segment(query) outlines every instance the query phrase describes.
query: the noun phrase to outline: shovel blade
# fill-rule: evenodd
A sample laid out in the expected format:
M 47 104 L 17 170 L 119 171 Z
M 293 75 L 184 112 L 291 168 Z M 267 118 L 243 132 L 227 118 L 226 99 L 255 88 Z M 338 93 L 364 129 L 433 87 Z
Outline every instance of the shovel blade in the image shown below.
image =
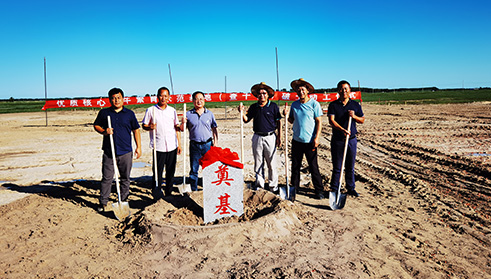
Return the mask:
M 288 190 L 287 186 L 281 186 L 283 187 L 279 187 L 279 190 L 280 198 L 286 200 L 294 201 L 296 192 L 295 191 L 295 187 L 289 187 L 289 189 Z
M 286 200 L 288 199 L 288 195 L 286 186 L 284 187 L 279 187 L 279 195 L 281 199 Z
M 341 209 L 344 207 L 346 202 L 347 196 L 348 195 L 339 193 L 339 198 L 337 192 L 335 192 L 331 191 L 330 193 L 329 191 L 329 205 L 332 210 L 336 210 Z
M 123 221 L 124 220 L 129 216 L 131 215 L 130 208 L 128 202 L 118 202 L 112 204 L 114 214 L 119 221 Z
M 178 188 L 180 194 L 183 195 L 186 193 L 188 193 L 192 191 L 190 186 L 189 184 L 185 184 L 183 185 L 179 185 Z

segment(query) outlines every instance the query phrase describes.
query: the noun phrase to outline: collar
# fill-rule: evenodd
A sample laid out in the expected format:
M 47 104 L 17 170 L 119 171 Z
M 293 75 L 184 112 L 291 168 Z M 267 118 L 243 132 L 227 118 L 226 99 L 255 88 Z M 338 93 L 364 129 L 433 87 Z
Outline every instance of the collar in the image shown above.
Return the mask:
M 338 101 L 341 105 L 346 106 L 352 101 L 349 97 L 347 104 L 346 102 L 346 105 L 344 105 L 342 101 L 338 98 L 336 101 Z
M 168 103 L 165 109 L 164 107 L 164 109 L 159 106 L 158 104 L 159 103 L 155 104 L 155 107 L 160 110 L 163 111 L 167 109 L 168 107 L 169 109 L 169 107 Z
M 271 100 L 270 102 L 269 98 L 265 106 L 262 107 L 269 107 L 270 105 Z M 259 107 L 261 107 L 259 103 L 260 102 L 257 103 Z
M 196 109 L 194 106 L 190 111 L 190 112 L 198 114 L 197 113 Z M 205 106 L 204 109 L 203 114 L 208 112 L 207 108 Z
M 127 109 L 124 105 L 121 110 L 122 111 L 116 112 L 116 110 L 112 107 L 110 107 L 111 111 L 115 112 L 113 113 L 118 113 L 125 112 Z

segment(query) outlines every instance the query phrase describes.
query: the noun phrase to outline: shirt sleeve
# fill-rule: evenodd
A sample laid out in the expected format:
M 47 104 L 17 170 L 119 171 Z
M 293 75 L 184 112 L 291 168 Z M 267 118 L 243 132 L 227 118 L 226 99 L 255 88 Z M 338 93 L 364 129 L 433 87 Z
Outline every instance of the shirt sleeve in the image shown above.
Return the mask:
M 358 108 L 356 114 L 358 117 L 363 117 L 364 115 L 361 105 L 358 104 Z
M 333 102 L 331 102 L 328 107 L 328 111 L 327 114 L 330 115 L 335 115 L 334 106 Z
M 179 122 L 177 112 L 178 111 L 174 110 L 174 126 L 179 125 Z
M 212 118 L 211 124 L 211 128 L 215 128 L 217 127 L 217 123 L 213 113 L 210 111 L 211 115 L 211 120 Z
M 136 117 L 135 113 L 132 111 L 131 110 L 132 115 L 131 124 L 131 130 L 136 130 L 140 128 L 140 126 Z
M 107 122 L 107 116 L 104 109 L 101 109 L 98 114 L 93 124 L 101 127 L 105 129 L 108 127 Z
M 152 111 L 153 107 L 148 107 L 146 111 L 144 117 L 142 121 L 142 124 L 147 125 L 151 122 L 152 119 L 151 114 L 151 109 Z
M 293 112 L 294 108 L 293 103 L 290 107 L 289 114 L 288 113 L 288 118 L 293 118 L 294 117 L 294 113 Z
M 250 106 L 246 114 L 247 118 L 250 119 L 254 118 L 255 114 L 255 108 L 254 104 Z
M 275 112 L 274 110 L 275 115 L 275 119 L 276 121 L 281 120 L 282 117 L 278 106 L 276 104 L 275 108 Z
M 322 108 L 319 102 L 315 101 L 314 110 L 314 118 L 316 118 L 322 116 L 323 114 Z

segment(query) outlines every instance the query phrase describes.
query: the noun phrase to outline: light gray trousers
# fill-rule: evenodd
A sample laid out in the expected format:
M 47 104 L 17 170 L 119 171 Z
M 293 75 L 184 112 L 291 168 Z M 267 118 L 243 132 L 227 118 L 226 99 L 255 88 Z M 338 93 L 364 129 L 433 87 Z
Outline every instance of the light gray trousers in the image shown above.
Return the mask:
M 268 175 L 269 185 L 270 189 L 274 191 L 278 190 L 278 175 L 276 153 L 276 135 L 274 134 L 267 136 L 262 136 L 254 134 L 252 138 L 252 147 L 254 159 L 254 169 L 256 176 L 256 182 L 255 186 L 258 187 L 264 188 L 265 180 L 265 163 L 268 170 Z

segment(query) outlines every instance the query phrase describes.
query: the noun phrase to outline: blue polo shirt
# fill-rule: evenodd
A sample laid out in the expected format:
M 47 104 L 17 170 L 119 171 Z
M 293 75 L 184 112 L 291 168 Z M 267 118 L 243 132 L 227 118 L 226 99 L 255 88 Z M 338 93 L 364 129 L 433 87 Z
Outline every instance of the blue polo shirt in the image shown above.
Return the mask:
M 213 113 L 205 108 L 203 113 L 200 115 L 197 113 L 195 108 L 194 108 L 186 112 L 187 123 L 186 126 L 190 133 L 189 138 L 192 141 L 201 142 L 205 142 L 212 137 L 212 130 L 210 129 L 217 127 L 217 124 Z
M 348 125 L 349 117 L 349 110 L 353 110 L 356 116 L 361 117 L 365 116 L 359 103 L 350 99 L 345 106 L 338 98 L 338 100 L 331 102 L 328 107 L 328 116 L 334 115 L 334 120 L 340 125 L 346 129 Z M 335 140 L 344 140 L 346 137 L 343 132 L 337 129 L 333 129 L 333 133 L 332 138 Z M 351 134 L 350 138 L 354 138 L 357 132 L 356 123 L 355 121 L 351 121 Z
M 290 116 L 292 116 L 294 120 L 292 130 L 293 128 L 293 139 L 298 142 L 305 143 L 309 143 L 313 141 L 317 132 L 315 118 L 319 117 L 323 115 L 322 109 L 320 105 L 317 101 L 311 98 L 306 103 L 302 103 L 298 100 L 292 103 L 290 111 Z
M 124 107 L 121 111 L 117 112 L 112 108 L 101 109 L 98 114 L 94 122 L 94 124 L 106 129 L 108 128 L 107 116 L 111 116 L 111 124 L 114 131 L 113 136 L 116 156 L 120 156 L 132 151 L 132 142 L 131 135 L 132 131 L 141 128 L 133 111 Z M 111 153 L 110 136 L 104 136 L 103 139 L 102 149 L 107 156 L 112 157 Z
M 246 115 L 248 119 L 253 119 L 253 128 L 254 132 L 266 133 L 275 131 L 277 128 L 277 121 L 281 119 L 281 115 L 278 107 L 276 103 L 269 101 L 266 105 L 262 107 L 257 103 L 252 104 L 248 110 Z

